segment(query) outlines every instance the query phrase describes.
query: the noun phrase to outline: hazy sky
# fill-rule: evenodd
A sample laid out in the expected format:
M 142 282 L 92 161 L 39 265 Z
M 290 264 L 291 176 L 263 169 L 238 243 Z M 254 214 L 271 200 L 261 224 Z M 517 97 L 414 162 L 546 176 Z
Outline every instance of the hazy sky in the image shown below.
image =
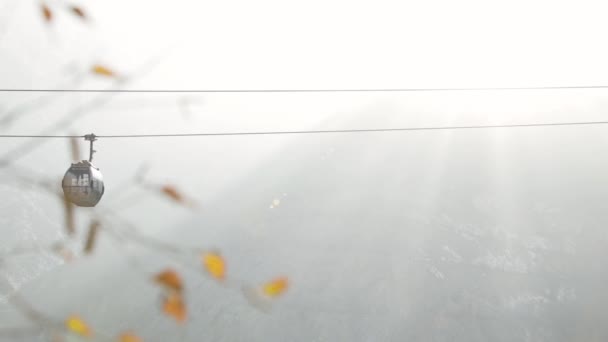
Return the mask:
M 189 1 L 121 1 L 81 2 L 93 19 L 91 25 L 83 25 L 59 9 L 51 29 L 46 29 L 37 7 L 38 2 L 3 1 L 3 16 L 7 17 L 2 42 L 2 86 L 55 86 L 64 65 L 76 57 L 84 66 L 93 61 L 102 61 L 128 73 L 159 51 L 169 51 L 156 71 L 136 85 L 151 88 L 377 87 L 434 87 L 451 86 L 589 84 L 604 81 L 607 75 L 603 65 L 608 53 L 602 41 L 607 24 L 602 15 L 606 5 L 600 1 L 463 1 L 456 3 L 449 1 L 309 1 L 296 3 L 281 1 L 233 1 L 211 2 Z
M 0 87 L 5 88 L 59 88 L 73 84 L 74 71 L 87 72 L 93 63 L 101 63 L 132 77 L 127 87 L 153 89 L 427 87 L 512 86 L 601 84 L 608 76 L 603 66 L 608 53 L 601 41 L 608 25 L 602 17 L 604 3 L 585 1 L 515 1 L 503 2 L 469 1 L 455 3 L 447 1 L 404 2 L 400 1 L 308 1 L 300 4 L 278 1 L 239 2 L 159 1 L 110 1 L 81 3 L 92 19 L 85 25 L 65 10 L 63 2 L 50 2 L 56 17 L 50 26 L 43 22 L 38 3 L 6 0 L 2 5 L 0 33 Z M 184 121 L 176 105 L 181 98 L 171 95 L 125 95 L 117 97 L 108 108 L 73 120 L 60 132 L 131 133 L 280 129 L 303 129 L 312 127 L 336 114 L 347 117 L 349 112 L 381 104 L 405 109 L 393 118 L 396 124 L 489 123 L 537 119 L 531 114 L 546 113 L 548 119 L 597 118 L 589 111 L 587 97 L 603 96 L 603 92 L 587 92 L 583 101 L 587 111 L 555 115 L 555 108 L 565 108 L 554 99 L 563 99 L 564 93 L 511 94 L 459 94 L 438 96 L 386 94 L 240 95 L 186 96 L 193 116 Z M 38 111 L 4 130 L 11 133 L 36 133 L 66 113 L 68 109 L 93 97 L 86 95 L 60 95 L 54 106 L 39 106 Z M 2 94 L 3 108 L 9 110 L 35 96 L 31 94 Z M 110 153 L 124 153 L 133 159 L 147 160 L 153 153 L 137 156 L 126 149 L 103 149 L 111 142 L 102 142 L 98 157 L 100 162 Z M 111 81 L 87 76 L 80 87 L 103 88 L 111 86 Z M 154 152 L 177 141 L 145 143 Z M 283 138 L 262 139 L 268 146 L 279 145 Z M 224 148 L 237 139 L 214 140 Z M 185 148 L 192 141 L 180 141 L 174 148 Z M 477 107 L 478 114 L 471 115 L 471 106 Z M 211 148 L 205 140 L 198 148 Z M 428 116 L 435 109 L 442 111 Z

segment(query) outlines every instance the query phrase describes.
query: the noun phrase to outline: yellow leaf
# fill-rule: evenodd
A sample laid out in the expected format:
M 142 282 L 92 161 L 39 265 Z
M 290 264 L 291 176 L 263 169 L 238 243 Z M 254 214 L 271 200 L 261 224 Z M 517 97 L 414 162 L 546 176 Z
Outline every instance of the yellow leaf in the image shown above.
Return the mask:
M 203 262 L 206 269 L 209 274 L 213 277 L 219 280 L 225 280 L 226 266 L 224 259 L 217 253 L 211 252 L 203 255 Z
M 92 69 L 92 72 L 98 75 L 104 76 L 107 77 L 114 77 L 117 75 L 112 70 L 104 66 L 100 65 L 94 65 Z
M 51 22 L 53 18 L 53 14 L 51 10 L 46 4 L 42 4 L 41 7 L 44 18 L 47 22 Z
M 187 316 L 185 303 L 180 293 L 172 292 L 164 297 L 163 304 L 163 309 L 164 313 L 176 319 L 179 323 L 183 323 L 186 320 Z
M 262 288 L 263 293 L 271 297 L 276 297 L 282 294 L 287 289 L 288 285 L 288 279 L 285 277 L 279 277 L 265 284 Z
M 179 293 L 183 290 L 183 286 L 181 278 L 178 273 L 171 269 L 168 269 L 156 275 L 155 280 L 158 283 L 169 289 Z
M 91 337 L 93 334 L 91 330 L 88 326 L 82 319 L 77 316 L 70 316 L 65 322 L 66 328 L 72 332 L 84 337 Z
M 133 333 L 127 332 L 128 333 L 123 333 L 123 334 L 119 336 L 118 342 L 143 342 L 143 340 Z

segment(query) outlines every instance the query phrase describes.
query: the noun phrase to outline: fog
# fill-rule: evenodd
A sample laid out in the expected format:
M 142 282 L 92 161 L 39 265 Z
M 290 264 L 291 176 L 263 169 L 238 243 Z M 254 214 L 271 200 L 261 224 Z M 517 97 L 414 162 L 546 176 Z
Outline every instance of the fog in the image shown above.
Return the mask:
M 58 321 L 77 313 L 96 331 L 92 340 L 106 341 L 127 329 L 150 341 L 606 341 L 607 270 L 603 262 L 608 241 L 606 131 L 603 125 L 295 135 L 125 139 L 99 139 L 94 162 L 105 176 L 106 192 L 97 209 L 77 209 L 78 234 L 69 246 L 77 255 L 70 263 L 46 247 L 65 237 L 63 203 L 38 184 L 48 180 L 56 191 L 70 162 L 69 140 L 1 139 L 0 158 L 10 158 L 11 165 L 0 170 L 0 340 L 45 341 L 51 337 L 39 334 L 18 337 L 2 335 L 3 329 L 27 326 L 31 323 L 9 301 L 15 294 Z M 560 4 L 552 6 L 541 29 L 533 14 L 542 15 L 543 4 L 509 6 L 503 19 L 492 6 L 480 8 L 485 17 L 468 13 L 474 2 L 451 8 L 454 18 L 425 5 L 315 3 L 297 8 L 269 1 L 257 6 L 242 4 L 195 4 L 128 3 L 86 4 L 93 20 L 82 26 L 66 14 L 58 14 L 50 27 L 43 23 L 33 5 L 14 2 L 0 30 L 0 88 L 21 88 L 240 89 L 486 86 L 596 84 L 605 79 L 601 63 L 604 48 L 584 44 L 598 37 L 598 8 Z M 571 90 L 379 93 L 191 94 L 0 93 L 1 120 L 0 134 L 133 134 L 385 128 L 544 123 L 606 120 L 606 90 Z M 161 250 L 132 243 L 120 243 L 103 229 L 93 255 L 82 255 L 81 246 L 90 217 L 111 211 L 119 213 L 122 223 L 108 219 L 108 228 L 132 222 L 144 235 L 168 244 L 222 251 L 231 282 L 223 285 L 204 275 L 200 261 L 173 257 Z M 153 275 L 168 267 L 178 270 L 184 281 L 189 319 L 181 326 L 160 310 L 159 286 L 152 281 Z M 160 193 L 135 184 L 135 174 L 144 169 L 149 184 L 173 184 L 198 205 L 194 209 L 171 202 Z M 277 276 L 289 277 L 288 291 L 262 305 L 248 297 L 247 290 Z M 128 76 L 122 83 L 86 74 L 91 63 L 105 63 Z M 570 36 L 560 24 L 568 17 L 582 25 Z M 519 17 L 520 25 L 507 35 L 508 12 Z M 32 253 L 9 255 L 17 247 L 34 248 Z M 414 28 L 434 28 L 422 36 L 411 33 Z M 344 16 L 343 26 L 336 28 L 333 19 Z M 81 140 L 82 159 L 88 146 Z M 562 55 L 563 43 L 573 48 Z M 284 14 L 275 17 L 266 7 Z M 546 36 L 547 27 L 559 30 Z

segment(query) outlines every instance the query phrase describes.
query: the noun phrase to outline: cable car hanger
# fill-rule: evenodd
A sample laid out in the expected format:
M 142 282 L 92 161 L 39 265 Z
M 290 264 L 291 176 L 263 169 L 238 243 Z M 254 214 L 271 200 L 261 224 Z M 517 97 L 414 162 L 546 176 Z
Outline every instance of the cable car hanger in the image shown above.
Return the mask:
M 89 158 L 89 162 L 92 162 L 93 158 L 93 154 L 98 151 L 93 149 L 93 142 L 97 140 L 97 136 L 95 134 L 91 133 L 91 134 L 84 135 L 85 140 L 90 141 L 90 147 Z

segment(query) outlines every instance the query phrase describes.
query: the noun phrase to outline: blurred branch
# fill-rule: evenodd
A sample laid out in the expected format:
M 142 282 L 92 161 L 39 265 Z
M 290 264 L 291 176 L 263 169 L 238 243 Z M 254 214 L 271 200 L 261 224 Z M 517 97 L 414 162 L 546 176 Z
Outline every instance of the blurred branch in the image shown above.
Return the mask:
M 64 117 L 40 132 L 40 134 L 50 134 L 58 130 L 62 130 L 67 128 L 78 118 L 80 118 L 91 112 L 95 109 L 98 109 L 111 100 L 115 96 L 112 94 L 103 94 L 103 96 L 96 96 L 91 100 L 69 111 Z M 0 158 L 0 168 L 8 165 L 21 158 L 45 142 L 45 139 L 30 139 L 5 153 Z
M 122 250 L 132 244 L 153 252 L 161 253 L 174 262 L 199 274 L 206 273 L 227 288 L 240 289 L 245 282 L 231 276 L 229 281 L 224 281 L 225 263 L 219 252 L 202 248 L 186 246 L 168 242 L 145 234 L 133 223 L 122 217 L 116 210 L 104 206 L 95 208 L 88 232 L 81 243 L 84 255 L 93 254 L 99 236 L 105 234 Z M 66 237 L 47 246 L 18 246 L 0 254 L 0 262 L 4 262 L 13 256 L 46 251 L 52 253 L 65 253 L 65 248 L 76 235 L 77 228 L 74 214 L 79 209 L 66 201 L 58 186 L 58 182 L 44 174 L 16 165 L 16 161 L 33 151 L 46 141 L 42 139 L 30 139 L 3 153 L 0 157 L 0 169 L 6 172 L 14 172 L 14 179 L 25 184 L 42 189 L 64 204 Z M 35 308 L 31 303 L 21 296 L 17 288 L 6 297 L 9 304 L 34 326 L 0 328 L 0 337 L 14 338 L 31 336 L 40 333 L 56 336 L 62 336 L 68 331 L 90 337 L 91 331 L 83 321 L 78 319 L 74 320 L 59 321 Z M 42 129 L 38 134 L 45 135 L 68 129 L 76 121 L 108 105 L 119 93 L 100 93 L 71 108 L 56 121 Z M 0 117 L 0 126 L 7 126 L 20 119 L 44 109 L 58 99 L 57 94 L 47 94 L 30 100 L 11 108 Z M 164 52 L 143 63 L 129 79 L 121 77 L 112 70 L 100 65 L 94 65 L 90 72 L 96 75 L 115 79 L 109 90 L 122 90 L 135 79 L 149 73 L 160 61 Z M 182 205 L 189 206 L 195 204 L 173 186 L 145 182 L 145 167 L 139 170 L 135 176 L 135 182 L 131 181 L 128 185 L 135 184 L 138 188 L 148 189 Z M 185 317 L 185 311 L 181 296 L 168 296 L 178 301 L 166 302 L 163 307 L 164 313 L 178 315 Z M 181 97 L 173 104 L 184 117 L 189 117 L 194 100 L 186 97 Z M 81 8 L 65 2 L 66 7 L 74 15 L 84 20 L 89 17 Z M 138 259 L 127 253 L 127 258 L 131 265 L 140 271 L 144 270 Z M 76 72 L 74 79 L 70 81 L 71 86 L 78 85 L 85 80 L 87 75 Z M 49 24 L 54 18 L 52 10 L 42 3 L 43 14 Z M 76 148 L 72 148 L 72 159 L 78 155 Z M 181 337 L 185 338 L 187 330 L 183 329 Z
M 51 134 L 59 130 L 64 130 L 70 127 L 73 122 L 90 114 L 95 110 L 99 109 L 111 101 L 119 93 L 101 93 L 91 99 L 83 104 L 77 106 L 71 110 L 61 118 L 40 132 L 41 135 Z M 30 139 L 0 156 L 0 169 L 4 168 L 33 150 L 45 142 L 45 139 Z M 155 56 L 141 66 L 135 74 L 139 77 L 144 75 L 152 70 L 160 61 L 160 56 Z M 118 89 L 123 89 L 127 82 L 126 79 L 123 83 L 122 80 L 119 84 L 109 88 L 113 90 Z M 130 80 L 134 79 L 131 76 Z
M 40 108 L 44 108 L 56 100 L 65 95 L 61 93 L 53 93 L 49 94 L 44 94 L 36 98 L 27 101 L 15 106 L 12 108 L 7 110 L 0 118 L 0 128 L 6 128 L 17 120 L 25 117 L 34 113 Z M 83 75 L 77 75 L 67 84 L 77 87 L 84 79 Z M 65 87 L 62 85 L 57 86 L 60 88 Z
M 132 242 L 144 247 L 163 252 L 166 254 L 174 256 L 195 253 L 200 253 L 203 249 L 199 248 L 189 247 L 172 244 L 143 234 L 140 232 L 137 226 L 126 219 L 125 219 L 109 208 L 105 208 L 104 211 L 106 215 L 102 216 L 110 220 L 114 219 L 116 223 L 116 226 L 128 228 L 126 229 L 119 230 L 120 233 L 127 241 Z
M 154 252 L 160 252 L 177 264 L 199 274 L 203 274 L 206 267 L 211 276 L 220 282 L 224 287 L 242 292 L 252 306 L 264 312 L 269 312 L 272 303 L 254 287 L 247 285 L 245 281 L 232 276 L 228 280 L 224 281 L 225 266 L 219 252 L 209 249 L 198 247 L 185 246 L 168 242 L 143 234 L 135 224 L 124 218 L 114 210 L 108 207 L 95 207 L 94 218 L 91 222 L 88 234 L 83 242 L 83 250 L 85 254 L 91 253 L 96 240 L 101 232 L 106 232 L 115 244 L 122 249 L 132 244 Z M 27 318 L 38 327 L 36 331 L 49 331 L 55 334 L 66 329 L 50 317 L 35 309 L 30 303 L 26 301 L 15 292 L 8 297 L 11 304 Z M 16 247 L 0 256 L 0 262 L 11 256 L 42 251 L 57 252 L 61 253 L 68 241 L 61 240 L 46 247 Z M 54 196 L 58 196 L 61 201 L 65 200 L 49 183 L 44 181 L 32 182 L 27 171 L 19 172 L 19 179 L 39 187 Z M 127 260 L 131 266 L 142 273 L 146 273 L 137 258 L 126 253 Z M 16 330 L 7 331 L 8 335 L 12 334 L 31 333 L 30 330 Z M 142 168 L 136 175 L 136 179 L 143 176 Z M 211 266 L 207 263 L 210 257 L 216 264 Z M 212 269 L 208 267 L 219 267 L 222 269 Z

